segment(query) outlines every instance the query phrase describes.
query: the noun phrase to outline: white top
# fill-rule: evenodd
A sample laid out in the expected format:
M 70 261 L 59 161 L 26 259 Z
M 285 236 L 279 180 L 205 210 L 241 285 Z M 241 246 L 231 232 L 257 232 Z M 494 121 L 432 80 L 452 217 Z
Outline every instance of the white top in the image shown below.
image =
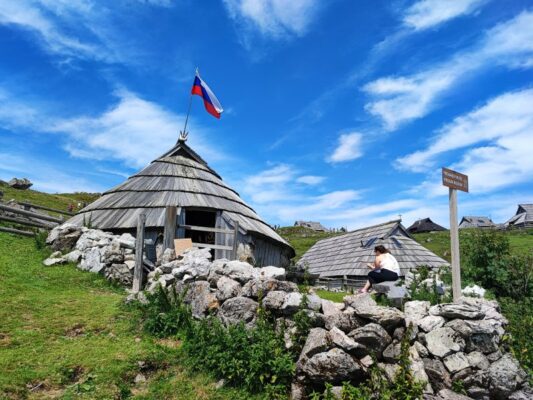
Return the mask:
M 395 257 L 391 254 L 389 253 L 385 253 L 381 259 L 380 266 L 380 268 L 389 270 L 398 274 L 398 277 L 400 274 L 400 268 L 398 262 Z

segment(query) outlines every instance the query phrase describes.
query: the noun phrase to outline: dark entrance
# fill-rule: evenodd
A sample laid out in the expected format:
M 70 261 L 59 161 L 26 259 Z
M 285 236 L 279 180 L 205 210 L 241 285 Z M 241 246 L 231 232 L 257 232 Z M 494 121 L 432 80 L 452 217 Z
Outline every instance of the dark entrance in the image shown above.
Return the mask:
M 201 210 L 187 209 L 185 213 L 185 225 L 215 228 L 216 224 L 216 212 Z M 185 238 L 191 238 L 194 243 L 215 244 L 215 232 L 206 232 L 194 230 L 185 230 Z

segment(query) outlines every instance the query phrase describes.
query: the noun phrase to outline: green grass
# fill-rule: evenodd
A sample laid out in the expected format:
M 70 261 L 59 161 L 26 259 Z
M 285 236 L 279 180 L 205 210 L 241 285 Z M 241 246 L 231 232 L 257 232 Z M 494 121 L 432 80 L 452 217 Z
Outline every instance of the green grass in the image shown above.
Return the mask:
M 350 293 L 346 292 L 335 292 L 324 290 L 317 290 L 316 293 L 319 297 L 323 299 L 328 300 L 335 302 L 342 303 L 345 296 L 350 295 Z
M 199 374 L 190 375 L 183 366 L 179 348 L 174 341 L 158 341 L 140 330 L 137 311 L 121 305 L 126 292 L 109 284 L 99 275 L 80 271 L 71 265 L 45 268 L 41 264 L 44 254 L 36 250 L 33 240 L 0 233 L 0 354 L 0 399 L 55 398 L 119 399 L 124 398 L 153 399 L 223 399 L 254 398 L 242 391 L 227 389 L 216 390 L 213 379 Z M 139 371 L 147 377 L 147 382 L 139 385 L 133 382 Z
M 29 189 L 27 190 L 20 190 L 12 188 L 10 186 L 0 183 L 0 189 L 4 194 L 3 201 L 8 201 L 12 199 L 18 202 L 23 201 L 29 202 L 34 204 L 57 209 L 67 211 L 69 204 L 73 204 L 76 211 L 78 202 L 84 203 L 82 202 L 90 203 L 97 199 L 101 195 L 97 193 L 82 193 L 84 192 L 75 193 L 53 194 L 45 193 Z
M 318 240 L 338 235 L 341 233 L 321 232 L 317 232 L 311 229 L 303 227 L 282 227 L 277 230 L 278 235 L 279 234 L 292 245 L 296 253 L 296 257 L 293 259 L 295 262 L 301 258 L 305 252 L 313 246 Z
M 450 240 L 449 231 L 414 234 L 413 236 L 415 240 L 434 253 L 448 261 L 451 261 L 450 246 Z M 533 229 L 526 230 L 519 230 L 503 231 L 504 234 L 508 236 L 512 253 L 517 254 L 527 252 L 533 252 Z M 468 230 L 460 230 L 460 242 L 463 237 L 468 234 Z

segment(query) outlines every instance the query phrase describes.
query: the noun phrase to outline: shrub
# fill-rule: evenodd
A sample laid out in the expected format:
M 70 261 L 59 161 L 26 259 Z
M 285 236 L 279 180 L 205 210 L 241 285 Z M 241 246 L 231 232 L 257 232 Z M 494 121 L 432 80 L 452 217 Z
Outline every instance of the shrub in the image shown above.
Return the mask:
M 522 366 L 528 371 L 531 377 L 533 373 L 533 301 L 531 297 L 517 301 L 510 298 L 500 298 L 499 300 L 504 314 L 509 321 L 505 340 L 509 345 L 513 354 L 519 361 Z
M 422 266 L 413 271 L 413 279 L 408 288 L 411 300 L 429 301 L 432 305 L 449 302 L 451 301 L 450 295 L 443 295 L 439 293 L 437 282 L 437 277 L 442 278 L 443 282 L 446 282 L 449 272 L 447 268 L 441 268 L 431 275 L 431 270 L 426 266 Z M 432 284 L 428 287 L 427 283 L 422 283 L 432 275 Z
M 33 231 L 35 232 L 34 240 L 37 250 L 42 250 L 46 248 L 46 240 L 48 236 L 48 232 L 43 230 L 37 230 Z

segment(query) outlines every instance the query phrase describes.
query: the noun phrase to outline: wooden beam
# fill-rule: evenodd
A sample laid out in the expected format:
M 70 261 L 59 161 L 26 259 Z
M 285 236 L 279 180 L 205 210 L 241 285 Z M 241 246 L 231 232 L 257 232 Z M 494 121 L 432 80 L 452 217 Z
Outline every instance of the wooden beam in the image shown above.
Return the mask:
M 233 259 L 236 260 L 237 260 L 238 241 L 239 223 L 238 221 L 233 221 L 234 226 L 234 230 L 233 249 L 232 247 L 233 255 Z
M 192 245 L 197 248 L 206 248 L 224 250 L 233 250 L 233 248 L 232 246 L 228 246 L 211 244 L 201 243 L 197 243 L 193 242 Z
M 167 206 L 165 210 L 164 238 L 163 243 L 163 251 L 167 249 L 174 249 L 174 240 L 176 235 L 177 223 L 177 218 L 176 220 L 177 212 L 177 207 L 173 206 Z
M 179 224 L 177 227 L 189 230 L 198 231 L 208 232 L 221 233 L 230 234 L 234 234 L 234 230 L 219 228 L 204 227 L 200 226 L 188 225 Z
M 450 223 L 451 253 L 452 285 L 453 301 L 458 302 L 462 295 L 461 288 L 460 256 L 459 247 L 459 239 L 457 215 L 457 190 L 450 187 L 449 190 Z
M 135 260 L 134 272 L 133 285 L 132 289 L 134 293 L 138 293 L 142 289 L 143 281 L 143 263 L 144 241 L 144 231 L 146 219 L 146 214 L 140 214 L 138 218 L 137 231 L 136 241 Z
M 35 236 L 35 233 L 33 232 L 15 229 L 14 228 L 0 227 L 0 231 L 3 232 L 11 233 L 20 235 L 32 237 Z
M 27 202 L 19 202 L 21 205 L 34 208 L 39 209 L 45 210 L 53 212 L 70 216 L 72 216 L 77 215 L 74 213 L 57 209 L 38 205 Z
M 16 208 L 3 205 L 0 204 L 0 210 L 2 210 L 14 213 L 31 217 L 38 219 L 59 223 L 61 223 L 64 221 L 62 219 L 46 215 L 44 215 Z
M 22 225 L 36 227 L 40 228 L 51 229 L 52 227 L 48 225 L 34 221 L 11 217 L 0 215 L 0 221 L 3 221 L 10 222 Z

